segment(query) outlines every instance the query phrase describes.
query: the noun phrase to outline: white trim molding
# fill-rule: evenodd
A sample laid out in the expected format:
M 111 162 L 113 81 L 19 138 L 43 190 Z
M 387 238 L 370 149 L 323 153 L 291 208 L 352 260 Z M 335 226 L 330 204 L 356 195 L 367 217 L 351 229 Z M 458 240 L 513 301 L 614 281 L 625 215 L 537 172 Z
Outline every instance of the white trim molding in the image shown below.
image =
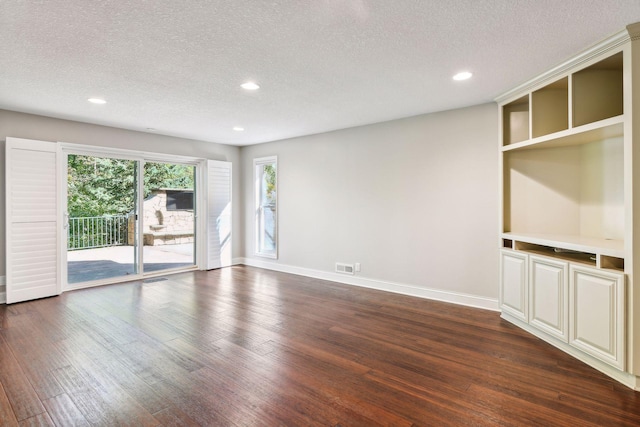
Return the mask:
M 640 28 L 637 24 L 632 24 L 625 29 L 594 45 L 586 49 L 582 52 L 571 59 L 562 63 L 548 71 L 496 97 L 494 100 L 499 103 L 512 99 L 517 94 L 531 90 L 541 84 L 555 80 L 564 75 L 570 70 L 580 65 L 585 64 L 604 53 L 618 48 L 631 39 L 640 35 Z
M 2 304 L 6 303 L 6 276 L 0 276 L 0 304 Z
M 203 159 L 200 157 L 185 156 L 170 154 L 119 148 L 108 147 L 96 145 L 87 145 L 60 141 L 59 143 L 63 151 L 81 155 L 103 157 L 114 157 L 122 159 L 135 160 L 143 160 L 153 162 L 160 162 L 179 163 L 197 166 Z
M 254 207 L 255 211 L 254 226 L 254 255 L 265 258 L 278 259 L 278 248 L 279 244 L 278 231 L 278 220 L 279 216 L 278 197 L 278 157 L 275 155 L 253 159 Z M 262 250 L 260 244 L 266 231 L 264 228 L 264 209 L 263 202 L 261 194 L 263 189 L 262 185 L 265 167 L 271 165 L 275 165 L 275 201 L 274 236 L 272 236 L 275 246 L 273 251 Z
M 596 358 L 591 356 L 583 351 L 548 334 L 526 323 L 508 313 L 502 312 L 501 318 L 521 328 L 540 339 L 569 354 L 579 360 L 628 387 L 640 392 L 640 378 L 634 375 L 613 367 L 610 363 L 601 361 Z
M 414 285 L 390 282 L 354 276 L 345 276 L 337 273 L 317 270 L 293 266 L 272 262 L 247 258 L 234 258 L 234 265 L 244 265 L 282 272 L 351 285 L 416 297 L 494 311 L 499 311 L 498 299 L 484 297 L 449 291 L 419 287 Z

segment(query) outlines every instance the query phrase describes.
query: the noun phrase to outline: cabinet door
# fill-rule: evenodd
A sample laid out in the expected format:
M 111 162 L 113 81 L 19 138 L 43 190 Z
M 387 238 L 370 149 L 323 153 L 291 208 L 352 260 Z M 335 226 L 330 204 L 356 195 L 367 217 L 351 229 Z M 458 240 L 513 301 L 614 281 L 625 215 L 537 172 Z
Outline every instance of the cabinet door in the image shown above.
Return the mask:
M 530 255 L 529 260 L 529 323 L 547 333 L 565 342 L 569 340 L 568 315 L 568 263 L 540 256 Z
M 501 275 L 500 304 L 502 311 L 511 315 L 523 321 L 528 322 L 528 301 L 527 278 L 527 254 L 522 253 L 515 251 L 503 249 L 501 252 Z
M 624 341 L 625 335 L 625 279 L 624 274 L 610 272 L 582 266 L 570 265 L 570 344 L 575 347 L 623 371 L 625 367 Z

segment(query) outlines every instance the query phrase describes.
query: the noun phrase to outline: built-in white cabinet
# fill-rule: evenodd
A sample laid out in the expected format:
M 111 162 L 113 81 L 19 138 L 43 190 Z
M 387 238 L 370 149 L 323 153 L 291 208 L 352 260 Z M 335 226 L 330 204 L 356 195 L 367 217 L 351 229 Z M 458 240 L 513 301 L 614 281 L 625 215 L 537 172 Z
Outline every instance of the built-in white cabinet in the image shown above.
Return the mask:
M 500 122 L 499 161 L 501 170 L 500 261 L 501 268 L 500 305 L 503 318 L 522 327 L 629 386 L 640 390 L 640 306 L 640 289 L 636 290 L 633 271 L 640 272 L 640 254 L 633 249 L 640 245 L 640 165 L 640 128 L 640 72 L 640 22 L 580 53 L 567 61 L 497 98 Z
M 501 250 L 501 281 L 500 302 L 502 310 L 523 321 L 527 321 L 528 317 L 528 305 L 527 270 L 528 266 L 527 259 L 527 254 L 509 250 Z
M 571 262 L 537 254 L 533 252 L 508 249 L 501 249 L 501 282 L 500 303 L 502 312 L 510 319 L 516 319 L 527 324 L 546 336 L 570 345 L 599 360 L 619 369 L 624 369 L 625 365 L 624 351 L 625 347 L 625 274 L 611 270 L 595 268 L 576 262 Z M 571 252 L 570 256 L 579 255 Z
M 564 342 L 569 342 L 569 320 L 568 305 L 569 289 L 568 276 L 569 266 L 567 262 L 539 256 L 531 255 L 529 259 L 529 291 L 530 311 L 529 323 L 550 335 Z
M 625 333 L 624 313 L 625 289 L 624 274 L 605 271 L 576 265 L 571 265 L 570 270 L 570 302 L 569 313 L 571 327 L 569 337 L 571 345 L 619 369 L 625 369 L 624 345 Z

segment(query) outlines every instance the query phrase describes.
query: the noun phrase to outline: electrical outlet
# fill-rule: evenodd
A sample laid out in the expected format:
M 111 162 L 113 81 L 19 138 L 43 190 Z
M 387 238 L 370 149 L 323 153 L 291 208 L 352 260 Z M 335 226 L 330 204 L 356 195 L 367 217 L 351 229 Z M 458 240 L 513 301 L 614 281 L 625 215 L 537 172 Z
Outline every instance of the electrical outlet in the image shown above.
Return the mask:
M 361 270 L 361 264 L 359 263 L 355 263 L 355 272 L 360 272 Z

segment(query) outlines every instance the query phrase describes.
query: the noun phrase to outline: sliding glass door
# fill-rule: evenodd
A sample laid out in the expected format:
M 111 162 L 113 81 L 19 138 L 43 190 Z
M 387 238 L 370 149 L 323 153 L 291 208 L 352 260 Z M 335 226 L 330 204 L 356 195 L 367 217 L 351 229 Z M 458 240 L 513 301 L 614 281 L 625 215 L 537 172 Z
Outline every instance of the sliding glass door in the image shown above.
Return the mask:
M 195 266 L 195 245 L 196 241 L 195 212 L 195 166 L 160 162 L 145 162 L 143 167 L 144 177 L 144 200 L 142 209 L 143 227 L 143 271 L 147 273 L 179 268 Z
M 65 225 L 67 242 L 66 255 L 66 283 L 72 287 L 83 287 L 86 282 L 110 282 L 127 277 L 141 276 L 169 270 L 183 269 L 195 266 L 196 222 L 195 165 L 148 161 L 141 159 L 126 159 L 108 156 L 67 153 L 67 172 Z
M 67 283 L 71 284 L 117 278 L 138 274 L 139 270 L 138 256 L 137 217 L 138 161 L 105 157 L 70 154 L 67 157 L 67 205 L 66 209 L 67 253 Z
M 228 162 L 75 144 L 21 139 L 7 137 L 6 146 L 7 266 L 7 301 L 11 303 L 56 295 L 64 291 L 183 270 L 220 268 L 232 265 L 232 164 Z

